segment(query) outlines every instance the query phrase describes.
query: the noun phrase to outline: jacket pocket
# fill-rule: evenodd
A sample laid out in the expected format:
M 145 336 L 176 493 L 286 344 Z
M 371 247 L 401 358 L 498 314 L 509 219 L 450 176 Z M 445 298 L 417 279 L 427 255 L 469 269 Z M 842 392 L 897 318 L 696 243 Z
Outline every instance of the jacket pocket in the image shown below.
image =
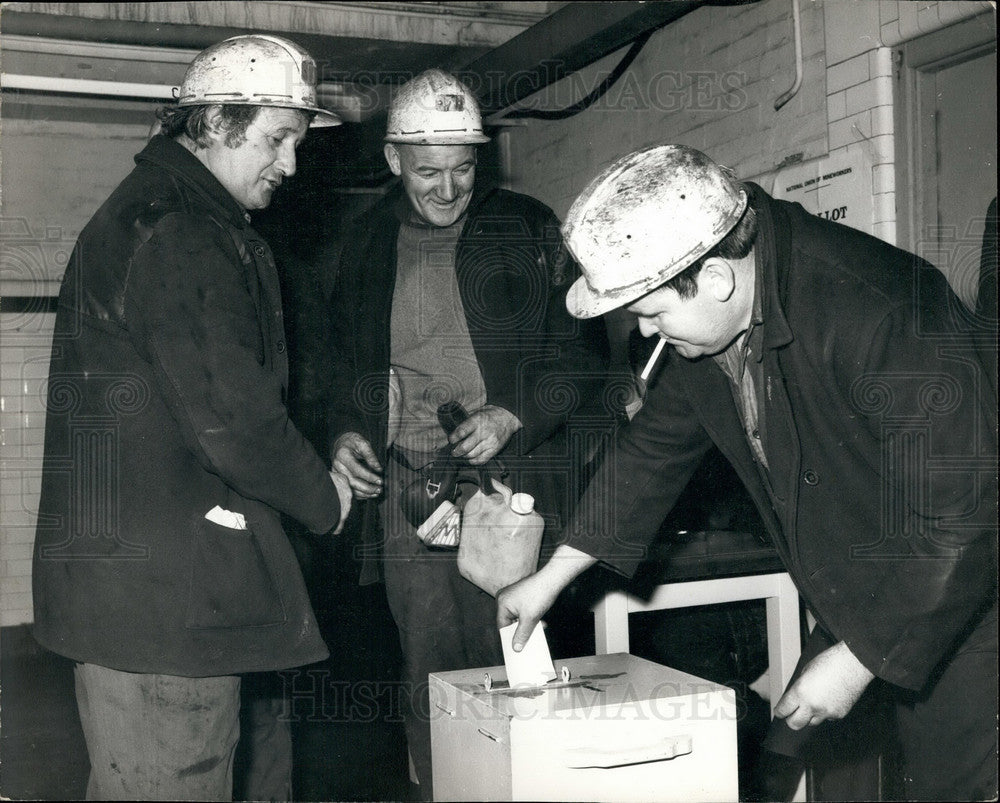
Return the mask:
M 195 536 L 192 552 L 192 563 L 185 624 L 188 629 L 242 627 L 272 625 L 284 622 L 286 617 L 278 590 L 252 529 L 234 529 L 203 519 Z

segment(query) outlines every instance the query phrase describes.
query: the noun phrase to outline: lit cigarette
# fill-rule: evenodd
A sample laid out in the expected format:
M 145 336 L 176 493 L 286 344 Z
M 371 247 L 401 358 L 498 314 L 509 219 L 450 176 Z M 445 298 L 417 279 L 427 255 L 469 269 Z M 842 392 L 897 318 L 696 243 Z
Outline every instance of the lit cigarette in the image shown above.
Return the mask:
M 659 356 L 666 342 L 666 341 L 662 336 L 658 342 L 639 377 L 644 381 L 648 379 L 653 367 Z

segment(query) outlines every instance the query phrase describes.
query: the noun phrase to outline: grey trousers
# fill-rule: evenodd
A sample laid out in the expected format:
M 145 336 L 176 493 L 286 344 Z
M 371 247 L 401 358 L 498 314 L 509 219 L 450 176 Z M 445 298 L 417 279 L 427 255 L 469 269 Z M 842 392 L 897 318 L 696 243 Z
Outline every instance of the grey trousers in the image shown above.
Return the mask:
M 197 678 L 123 672 L 92 664 L 76 664 L 75 675 L 77 702 L 92 769 L 86 794 L 89 800 L 232 800 L 233 757 L 239 736 L 240 678 L 236 676 Z
M 420 787 L 421 799 L 430 800 L 433 794 L 430 731 L 431 716 L 440 715 L 429 699 L 428 674 L 434 672 L 494 666 L 504 663 L 497 626 L 495 599 L 461 576 L 457 567 L 457 550 L 439 550 L 426 547 L 403 515 L 399 502 L 400 491 L 419 476 L 390 458 L 386 473 L 386 498 L 381 508 L 384 527 L 383 562 L 388 603 L 398 629 L 404 662 L 403 713 L 407 742 Z

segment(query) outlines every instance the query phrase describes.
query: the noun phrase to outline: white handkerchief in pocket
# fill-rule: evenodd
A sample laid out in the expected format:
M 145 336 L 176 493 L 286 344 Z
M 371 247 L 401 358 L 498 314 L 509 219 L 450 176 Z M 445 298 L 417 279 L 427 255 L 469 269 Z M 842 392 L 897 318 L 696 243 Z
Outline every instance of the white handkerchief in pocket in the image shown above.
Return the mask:
M 231 529 L 240 530 L 246 530 L 246 523 L 243 514 L 226 510 L 217 505 L 205 514 L 206 519 L 220 525 Z

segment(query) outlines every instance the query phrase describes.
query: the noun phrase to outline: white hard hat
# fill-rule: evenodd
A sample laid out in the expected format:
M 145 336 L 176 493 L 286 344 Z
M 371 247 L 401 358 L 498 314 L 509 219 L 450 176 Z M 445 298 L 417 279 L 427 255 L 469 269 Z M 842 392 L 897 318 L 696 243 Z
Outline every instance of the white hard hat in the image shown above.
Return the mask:
M 307 52 L 291 41 L 277 36 L 255 34 L 229 38 L 210 47 L 198 54 L 189 66 L 177 95 L 179 106 L 222 104 L 266 106 L 296 109 L 316 113 L 310 127 L 333 126 L 342 122 L 340 117 L 319 107 L 316 98 L 317 71 L 315 62 Z
M 747 195 L 729 171 L 695 149 L 678 145 L 660 145 L 641 150 L 619 159 L 595 178 L 575 200 L 561 229 L 568 248 L 581 267 L 582 275 L 570 288 L 566 300 L 568 311 L 577 318 L 590 318 L 631 303 L 683 271 L 717 244 L 739 221 L 747 205 Z
M 401 87 L 390 105 L 385 141 L 392 143 L 432 145 L 467 144 L 480 144 L 490 141 L 484 134 L 478 103 L 468 88 L 461 81 L 439 69 L 430 69 L 412 79 Z

